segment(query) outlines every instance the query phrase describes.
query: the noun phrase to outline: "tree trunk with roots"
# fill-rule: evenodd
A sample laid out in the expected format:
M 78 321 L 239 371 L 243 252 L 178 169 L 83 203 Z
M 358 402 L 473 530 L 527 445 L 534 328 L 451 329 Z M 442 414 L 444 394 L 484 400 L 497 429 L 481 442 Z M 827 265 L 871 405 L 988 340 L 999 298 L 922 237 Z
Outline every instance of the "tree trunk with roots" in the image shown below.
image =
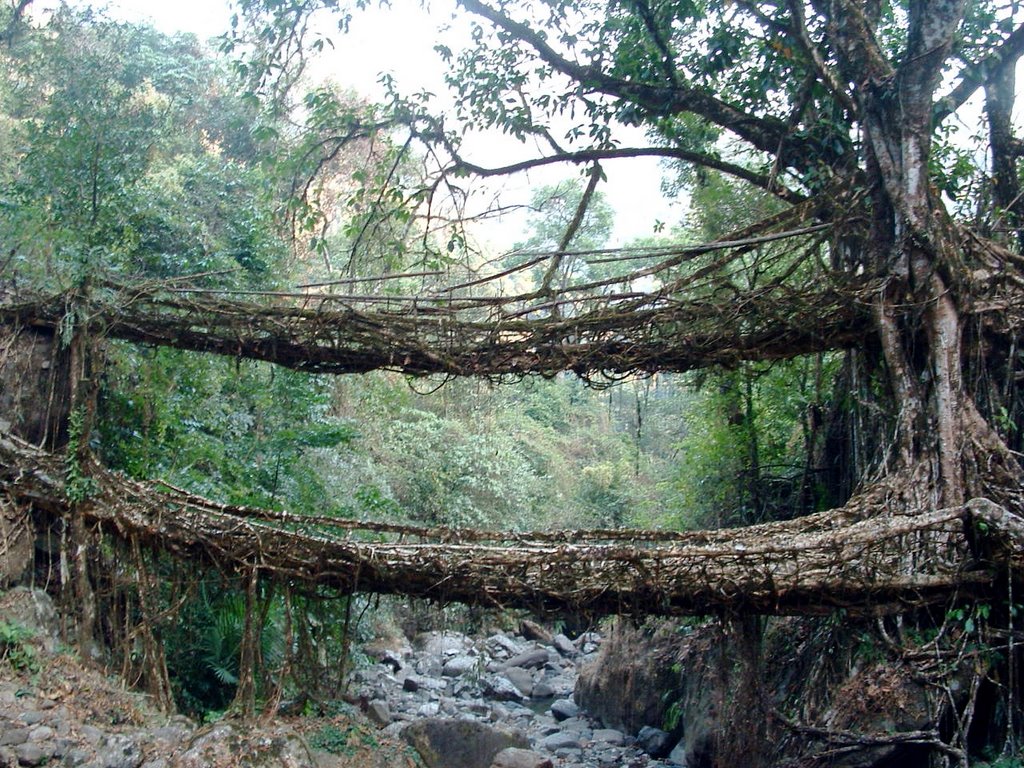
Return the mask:
M 932 137 L 937 84 L 963 18 L 964 4 L 955 0 L 910 3 L 906 49 L 900 62 L 890 65 L 874 38 L 881 6 L 838 2 L 830 33 L 835 38 L 842 73 L 858 86 L 854 91 L 861 118 L 865 172 L 863 184 L 871 192 L 871 215 L 866 262 L 886 280 L 876 296 L 875 321 L 899 425 L 891 446 L 895 468 L 911 469 L 920 493 L 926 489 L 928 497 L 912 499 L 913 508 L 961 506 L 968 497 L 993 495 L 1001 499 L 1019 481 L 1020 469 L 1004 443 L 981 416 L 964 382 L 965 358 L 960 306 L 971 301 L 968 264 L 961 231 L 951 222 L 937 190 L 931 184 Z M 998 474 L 987 469 L 999 464 Z

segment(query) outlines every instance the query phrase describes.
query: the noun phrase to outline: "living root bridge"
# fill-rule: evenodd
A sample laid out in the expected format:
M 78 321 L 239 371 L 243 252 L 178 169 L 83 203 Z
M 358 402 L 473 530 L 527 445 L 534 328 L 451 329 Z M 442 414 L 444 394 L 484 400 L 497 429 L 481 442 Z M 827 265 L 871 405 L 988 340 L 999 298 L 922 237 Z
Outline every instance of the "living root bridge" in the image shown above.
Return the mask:
M 0 303 L 0 323 L 56 329 L 74 321 L 78 331 L 140 343 L 263 360 L 306 372 L 339 374 L 384 369 L 419 375 L 497 376 L 575 371 L 579 374 L 683 371 L 746 360 L 774 360 L 852 346 L 862 342 L 871 322 L 863 286 L 837 287 L 810 285 L 798 290 L 778 285 L 714 297 L 686 298 L 656 294 L 579 297 L 562 303 L 562 313 L 550 313 L 551 303 L 537 310 L 513 309 L 492 298 L 443 299 L 285 295 L 240 298 L 225 293 L 152 285 L 132 288 L 110 284 L 84 295 L 72 292 L 48 296 L 26 296 Z
M 305 516 L 216 503 L 165 485 L 140 483 L 94 467 L 97 492 L 84 506 L 86 516 L 98 530 L 158 548 L 192 562 L 198 559 L 229 573 L 257 570 L 265 576 L 310 588 L 325 587 L 344 593 L 392 594 L 504 608 L 579 611 L 595 614 L 704 614 L 725 610 L 764 614 L 822 614 L 841 607 L 853 613 L 876 614 L 947 599 L 952 592 L 989 591 L 1005 566 L 1024 566 L 1024 521 L 987 500 L 974 500 L 964 507 L 903 515 L 881 513 L 891 489 L 880 485 L 843 508 L 795 520 L 740 529 L 683 533 L 621 530 L 525 533 L 432 529 Z M 9 500 L 59 514 L 67 509 L 61 460 L 6 434 L 0 436 L 0 479 Z M 967 538 L 984 536 L 986 556 L 981 560 Z

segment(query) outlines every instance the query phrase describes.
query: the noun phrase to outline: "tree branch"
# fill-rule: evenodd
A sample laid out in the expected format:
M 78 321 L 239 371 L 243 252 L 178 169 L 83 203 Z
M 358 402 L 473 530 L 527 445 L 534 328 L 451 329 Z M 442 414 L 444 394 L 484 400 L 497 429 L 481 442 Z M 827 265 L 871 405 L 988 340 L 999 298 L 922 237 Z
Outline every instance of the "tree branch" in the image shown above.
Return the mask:
M 836 75 L 827 64 L 816 44 L 811 40 L 808 32 L 802 4 L 799 0 L 788 0 L 792 21 L 792 31 L 821 79 L 847 112 L 852 116 L 857 115 L 859 110 Z
M 13 45 L 15 33 L 18 25 L 25 13 L 28 7 L 34 0 L 19 0 L 12 9 L 12 14 L 6 29 L 2 35 L 6 42 L 9 49 Z
M 671 85 L 678 88 L 680 85 L 674 63 L 674 57 L 656 24 L 651 8 L 647 0 L 630 0 L 633 6 L 643 22 L 644 26 L 661 57 L 661 67 Z
M 540 293 L 546 293 L 550 291 L 551 284 L 559 269 L 573 239 L 579 230 L 602 175 L 600 164 L 595 161 L 589 174 L 590 179 L 574 214 L 573 218 L 562 237 L 557 250 L 552 256 L 550 264 L 543 277 L 540 288 Z
M 850 80 L 856 80 L 858 87 L 867 81 L 882 83 L 893 76 L 894 71 L 884 54 L 875 36 L 875 25 L 858 4 L 849 0 L 833 0 L 826 33 L 833 41 L 833 47 L 841 56 L 841 61 L 844 77 Z
M 770 192 L 786 202 L 793 204 L 801 203 L 807 198 L 799 193 L 779 185 L 777 179 L 750 170 L 741 166 L 701 153 L 670 147 L 651 147 L 583 150 L 535 158 L 503 166 L 488 168 L 461 159 L 453 149 L 449 147 L 455 160 L 455 170 L 466 171 L 482 177 L 491 177 L 509 175 L 556 163 L 570 163 L 579 164 L 605 160 L 644 157 L 661 157 L 689 162 L 734 176 Z
M 715 97 L 705 90 L 682 85 L 669 86 L 629 81 L 610 76 L 595 65 L 584 65 L 565 58 L 552 48 L 543 36 L 524 23 L 518 22 L 479 0 L 458 0 L 468 11 L 482 17 L 532 48 L 543 61 L 556 71 L 597 92 L 630 102 L 654 114 L 662 116 L 690 112 L 734 133 L 757 149 L 769 153 L 775 153 L 788 132 L 786 122 L 777 118 L 756 116 Z M 817 158 L 830 159 L 830 152 L 812 139 L 791 137 L 785 144 L 787 153 L 781 164 L 798 168 L 809 168 Z
M 934 125 L 937 125 L 959 109 L 977 90 L 987 84 L 995 81 L 1007 67 L 1012 67 L 1024 53 L 1024 24 L 1017 27 L 1000 45 L 994 52 L 980 62 L 967 65 L 959 82 L 946 96 L 936 101 L 932 112 Z

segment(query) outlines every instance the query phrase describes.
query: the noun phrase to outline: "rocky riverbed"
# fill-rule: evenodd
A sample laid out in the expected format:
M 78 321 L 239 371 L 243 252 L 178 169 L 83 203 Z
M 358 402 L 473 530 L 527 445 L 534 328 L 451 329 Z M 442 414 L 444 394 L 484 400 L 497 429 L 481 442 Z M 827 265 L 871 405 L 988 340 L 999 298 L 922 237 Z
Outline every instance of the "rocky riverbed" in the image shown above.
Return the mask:
M 367 661 L 353 673 L 352 691 L 359 698 L 359 708 L 332 719 L 278 717 L 253 725 L 232 720 L 201 727 L 182 717 L 167 717 L 149 708 L 146 697 L 126 690 L 120 683 L 80 664 L 73 655 L 60 652 L 56 641 L 58 618 L 44 592 L 21 589 L 0 594 L 0 619 L 34 631 L 31 661 L 0 660 L 0 768 L 59 765 L 99 768 L 376 768 L 425 765 L 429 768 L 604 768 L 612 766 L 658 767 L 682 764 L 682 751 L 652 724 L 635 734 L 606 727 L 578 707 L 572 698 L 581 666 L 596 660 L 603 638 L 590 632 L 573 640 L 527 621 L 517 631 L 474 636 L 449 631 L 422 633 L 412 640 L 394 639 L 366 645 Z
M 455 719 L 486 724 L 522 736 L 516 744 L 535 753 L 531 763 L 522 755 L 522 766 L 550 764 L 564 768 L 598 768 L 606 766 L 664 766 L 684 764 L 682 746 L 671 742 L 669 735 L 651 723 L 634 735 L 609 727 L 589 716 L 572 699 L 581 665 L 595 662 L 601 643 L 600 635 L 588 632 L 573 640 L 562 634 L 551 634 L 533 622 L 524 622 L 519 633 L 497 633 L 484 637 L 473 637 L 455 632 L 429 632 L 418 636 L 411 642 L 367 647 L 376 663 L 355 673 L 356 687 L 370 717 L 388 734 L 399 735 L 423 720 Z

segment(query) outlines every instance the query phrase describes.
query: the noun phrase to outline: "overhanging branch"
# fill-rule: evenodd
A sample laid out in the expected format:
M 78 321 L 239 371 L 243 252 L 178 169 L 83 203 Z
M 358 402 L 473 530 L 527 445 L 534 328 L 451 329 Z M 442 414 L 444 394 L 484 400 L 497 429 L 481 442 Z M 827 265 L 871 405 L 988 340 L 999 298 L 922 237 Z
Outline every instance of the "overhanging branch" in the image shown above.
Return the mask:
M 510 175 L 545 166 L 563 163 L 580 164 L 609 160 L 651 157 L 683 161 L 721 172 L 743 180 L 769 192 L 790 204 L 797 204 L 808 199 L 802 195 L 781 186 L 776 178 L 766 174 L 761 174 L 744 167 L 707 154 L 673 147 L 635 147 L 633 148 L 591 149 L 568 152 L 530 159 L 502 166 L 486 167 L 462 159 L 456 152 L 452 151 L 455 162 L 454 170 L 470 172 L 481 177 L 492 177 Z
M 632 103 L 654 114 L 662 116 L 690 112 L 734 133 L 755 148 L 766 153 L 775 153 L 785 137 L 786 156 L 780 159 L 780 165 L 807 169 L 815 160 L 829 155 L 811 139 L 790 136 L 786 122 L 777 118 L 756 116 L 722 100 L 700 88 L 690 87 L 675 81 L 656 84 L 619 79 L 608 74 L 595 65 L 584 65 L 566 58 L 555 51 L 543 36 L 529 26 L 478 0 L 460 0 L 461 5 L 532 48 L 547 65 L 588 89 Z
M 1024 52 L 1024 24 L 1020 24 L 989 56 L 980 62 L 967 65 L 959 81 L 949 93 L 933 105 L 933 121 L 936 126 L 959 109 L 975 92 L 986 84 L 995 80 L 1006 67 L 1014 66 Z

